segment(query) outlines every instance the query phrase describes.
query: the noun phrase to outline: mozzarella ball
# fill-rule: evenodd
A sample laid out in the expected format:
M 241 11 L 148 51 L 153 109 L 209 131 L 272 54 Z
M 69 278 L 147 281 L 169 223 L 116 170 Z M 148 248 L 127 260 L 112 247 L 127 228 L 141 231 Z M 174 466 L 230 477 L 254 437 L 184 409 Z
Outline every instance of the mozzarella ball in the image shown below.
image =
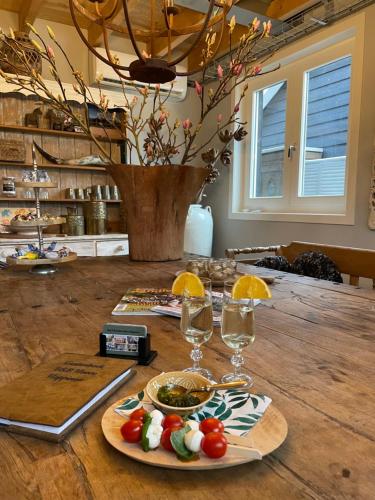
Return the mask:
M 185 425 L 190 427 L 191 430 L 199 430 L 199 428 L 200 424 L 194 420 L 189 420 L 187 421 L 186 421 Z
M 146 436 L 149 442 L 149 447 L 150 449 L 154 449 L 158 447 L 160 443 L 162 432 L 163 434 L 163 429 L 161 425 L 151 423 L 147 431 Z
M 195 453 L 200 451 L 201 447 L 201 442 L 204 436 L 204 435 L 201 431 L 197 430 L 190 430 L 184 437 L 184 441 L 186 446 L 190 451 L 195 452 Z
M 150 415 L 152 420 L 152 424 L 161 425 L 162 422 L 164 418 L 164 416 L 160 410 L 154 409 L 154 410 L 150 412 Z

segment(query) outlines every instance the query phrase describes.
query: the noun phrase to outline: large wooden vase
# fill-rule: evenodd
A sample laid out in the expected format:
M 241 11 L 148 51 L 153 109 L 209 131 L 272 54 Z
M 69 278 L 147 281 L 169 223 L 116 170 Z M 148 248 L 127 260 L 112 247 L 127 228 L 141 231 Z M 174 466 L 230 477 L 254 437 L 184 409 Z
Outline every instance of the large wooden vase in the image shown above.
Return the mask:
M 202 167 L 196 167 L 189 165 L 175 165 L 144 167 L 133 165 L 110 165 L 106 168 L 113 178 L 119 189 L 121 197 L 124 202 L 129 239 L 130 259 L 138 261 L 160 261 L 177 260 L 181 258 L 183 253 L 184 233 L 185 223 L 189 205 L 194 202 L 199 191 L 207 175 L 207 169 Z

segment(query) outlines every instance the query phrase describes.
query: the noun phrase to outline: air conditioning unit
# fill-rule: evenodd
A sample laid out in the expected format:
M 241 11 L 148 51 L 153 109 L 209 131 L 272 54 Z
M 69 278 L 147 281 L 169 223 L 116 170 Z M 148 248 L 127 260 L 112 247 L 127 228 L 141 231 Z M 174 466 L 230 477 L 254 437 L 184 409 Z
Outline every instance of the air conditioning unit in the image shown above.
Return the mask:
M 119 77 L 113 69 L 96 57 L 90 52 L 89 57 L 89 66 L 90 86 L 97 86 L 96 80 L 99 75 L 104 76 L 100 85 L 113 91 L 116 90 L 122 91 L 122 85 Z M 187 77 L 176 77 L 173 83 L 173 88 L 170 95 L 171 99 L 180 101 L 185 99 L 187 91 Z M 123 66 L 128 66 L 137 56 L 123 53 L 113 52 L 119 59 L 119 64 Z M 138 89 L 144 88 L 145 84 L 140 82 L 135 81 L 130 84 L 125 84 L 129 93 L 137 93 Z M 171 83 L 160 84 L 160 92 L 165 95 L 169 94 L 171 87 Z M 107 58 L 106 52 L 104 48 L 96 48 L 99 54 L 106 58 Z M 156 89 L 155 84 L 150 84 L 149 87 L 151 91 Z M 178 71 L 185 71 L 184 67 L 180 66 L 176 66 Z

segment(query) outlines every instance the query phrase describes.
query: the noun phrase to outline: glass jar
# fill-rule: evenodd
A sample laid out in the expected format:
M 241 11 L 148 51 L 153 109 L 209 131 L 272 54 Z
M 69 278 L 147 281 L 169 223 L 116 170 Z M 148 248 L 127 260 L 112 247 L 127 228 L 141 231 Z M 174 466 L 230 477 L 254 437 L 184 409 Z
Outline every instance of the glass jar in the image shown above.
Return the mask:
M 208 277 L 208 269 L 209 263 L 211 259 L 199 258 L 201 259 L 193 259 L 188 261 L 186 265 L 186 271 L 190 272 L 199 276 L 200 277 Z
M 11 197 L 15 197 L 16 196 L 15 177 L 7 176 L 3 176 L 3 186 L 2 191 L 3 195 Z
M 237 262 L 232 259 L 219 259 L 213 260 L 213 259 L 209 262 L 208 269 L 208 274 L 210 279 L 214 282 L 219 282 L 227 280 L 235 277 L 237 272 Z

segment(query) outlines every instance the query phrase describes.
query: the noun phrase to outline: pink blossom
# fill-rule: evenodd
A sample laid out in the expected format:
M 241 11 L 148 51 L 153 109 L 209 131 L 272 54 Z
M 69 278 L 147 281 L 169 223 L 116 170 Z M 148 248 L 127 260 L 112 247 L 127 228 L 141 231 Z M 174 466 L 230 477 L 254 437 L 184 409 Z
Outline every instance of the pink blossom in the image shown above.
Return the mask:
M 165 114 L 167 113 L 162 112 L 164 113 L 161 113 L 159 117 L 159 121 L 160 123 L 164 123 L 167 115 Z
M 201 96 L 202 92 L 202 85 L 197 81 L 195 81 L 195 89 L 198 96 Z
M 219 64 L 217 67 L 217 74 L 219 79 L 223 78 L 223 74 L 224 74 L 222 66 Z
M 254 66 L 252 70 L 252 76 L 257 75 L 262 71 L 262 67 L 258 65 L 256 66 Z
M 218 114 L 217 118 L 217 122 L 221 123 L 220 122 L 222 121 L 223 117 L 223 116 L 220 112 L 220 114 Z
M 232 74 L 236 76 L 239 76 L 241 73 L 243 69 L 243 64 L 239 63 L 241 64 L 233 64 L 231 68 Z
M 263 36 L 268 37 L 270 33 L 272 26 L 272 24 L 270 20 L 266 21 L 268 22 L 263 22 Z
M 237 103 L 234 108 L 234 113 L 237 113 L 239 111 L 240 107 L 239 103 Z
M 109 102 L 107 97 L 105 95 L 101 94 L 99 104 L 100 102 L 100 107 L 107 110 Z
M 190 119 L 188 118 L 184 120 L 183 121 L 182 123 L 183 129 L 187 130 L 191 128 L 192 127 L 192 123 Z
M 55 57 L 55 55 L 53 50 L 52 47 L 48 46 L 47 49 L 47 54 L 50 59 L 56 58 Z
M 252 27 L 254 31 L 257 31 L 259 29 L 260 23 L 261 21 L 256 17 L 255 17 L 252 22 Z

